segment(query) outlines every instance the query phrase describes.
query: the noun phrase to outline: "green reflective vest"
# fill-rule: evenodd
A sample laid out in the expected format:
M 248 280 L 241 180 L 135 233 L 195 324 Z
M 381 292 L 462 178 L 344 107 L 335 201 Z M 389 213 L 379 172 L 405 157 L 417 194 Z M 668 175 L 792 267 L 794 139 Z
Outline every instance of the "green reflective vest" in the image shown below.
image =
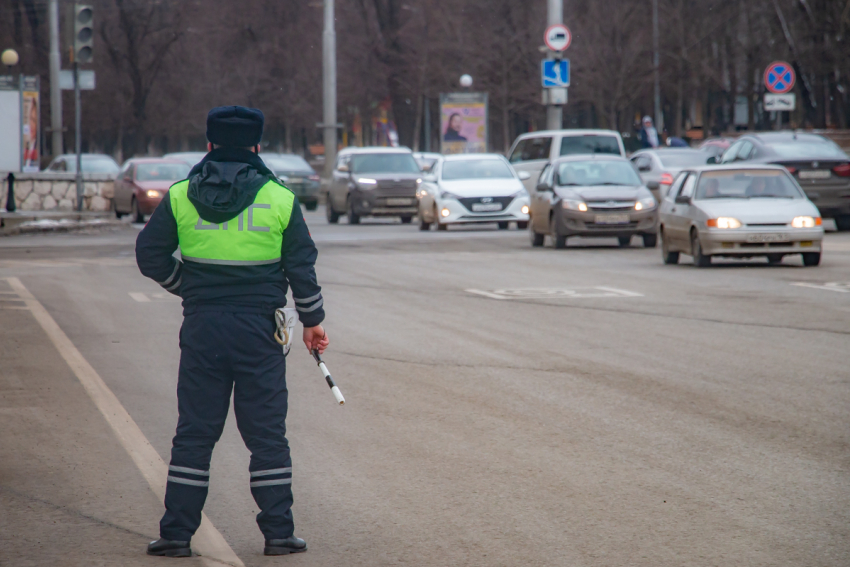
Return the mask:
M 187 196 L 189 180 L 184 180 L 172 186 L 169 190 L 170 205 L 177 224 L 180 250 L 183 259 L 200 263 L 226 265 L 261 265 L 278 263 L 281 258 L 282 235 L 289 223 L 294 201 L 294 193 L 274 181 L 269 181 L 258 192 L 253 203 L 232 220 L 219 224 L 208 223 L 201 219 L 198 212 Z

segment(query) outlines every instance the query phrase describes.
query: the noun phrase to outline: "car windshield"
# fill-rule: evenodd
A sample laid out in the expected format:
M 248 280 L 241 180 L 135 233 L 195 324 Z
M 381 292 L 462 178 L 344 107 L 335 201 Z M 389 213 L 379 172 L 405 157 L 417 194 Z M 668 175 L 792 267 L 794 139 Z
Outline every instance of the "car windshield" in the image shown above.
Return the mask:
M 468 160 L 446 161 L 442 167 L 442 180 L 448 180 L 479 179 L 500 179 L 513 178 L 513 173 L 507 164 L 499 159 L 483 159 L 479 160 Z
M 770 198 L 801 199 L 805 197 L 786 172 L 777 170 L 725 170 L 704 172 L 700 178 L 695 196 L 697 200 L 705 199 L 752 198 Z
M 116 162 L 108 157 L 102 157 L 96 156 L 94 157 L 82 156 L 82 168 L 84 173 L 95 173 L 118 174 L 120 169 Z M 76 172 L 76 158 L 72 156 L 71 158 L 66 160 L 66 171 L 71 172 Z
M 576 136 L 564 136 L 561 141 L 560 156 L 583 154 L 606 154 L 621 155 L 618 139 L 614 136 L 606 135 L 580 135 Z
M 311 166 L 300 156 L 269 156 L 262 158 L 268 167 L 273 170 L 310 171 L 312 170 Z
M 706 151 L 685 151 L 681 152 L 659 153 L 657 155 L 661 162 L 663 167 L 667 168 L 671 167 L 682 168 L 706 164 L 709 157 L 714 155 Z
M 822 159 L 827 158 L 848 159 L 847 155 L 839 146 L 832 142 L 827 140 L 817 142 L 809 141 L 802 141 L 779 143 L 772 143 L 768 144 L 769 148 L 776 152 L 781 158 L 798 159 Z
M 577 185 L 582 186 L 607 185 L 623 185 L 634 186 L 641 185 L 641 181 L 631 163 L 624 161 L 572 161 L 559 164 L 557 172 L 557 184 L 561 186 Z
M 173 181 L 185 179 L 190 171 L 190 167 L 186 164 L 180 163 L 142 163 L 137 165 L 136 172 L 136 181 Z
M 411 154 L 407 153 L 377 153 L 373 154 L 357 154 L 352 156 L 351 161 L 351 173 L 420 173 L 421 171 Z

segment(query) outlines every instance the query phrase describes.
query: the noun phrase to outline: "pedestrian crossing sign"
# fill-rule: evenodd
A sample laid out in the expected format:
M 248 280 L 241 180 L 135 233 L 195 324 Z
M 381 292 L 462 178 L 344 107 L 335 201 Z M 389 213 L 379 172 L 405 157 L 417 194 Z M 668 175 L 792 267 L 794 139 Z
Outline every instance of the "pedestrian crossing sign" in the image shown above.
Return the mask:
M 568 59 L 561 59 L 559 60 L 543 60 L 541 68 L 542 87 L 547 88 L 569 87 L 570 83 L 570 63 Z

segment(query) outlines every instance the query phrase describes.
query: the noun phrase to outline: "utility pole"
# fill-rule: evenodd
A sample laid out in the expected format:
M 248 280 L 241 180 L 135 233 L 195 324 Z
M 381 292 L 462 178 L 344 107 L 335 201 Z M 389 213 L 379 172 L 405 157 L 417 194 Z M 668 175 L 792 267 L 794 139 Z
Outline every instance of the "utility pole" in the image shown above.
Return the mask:
M 55 156 L 64 153 L 63 142 L 63 126 L 62 99 L 59 78 L 61 66 L 59 28 L 59 15 L 58 0 L 49 0 L 48 12 L 50 40 L 49 64 L 50 84 L 51 130 L 51 153 Z
M 334 0 L 324 0 L 323 62 L 323 101 L 324 105 L 323 120 L 324 146 L 325 160 L 324 171 L 326 179 L 331 177 L 336 156 L 337 144 L 337 107 L 336 64 L 336 43 L 334 9 Z
M 563 122 L 563 118 L 562 107 L 550 104 L 547 104 L 546 119 L 547 129 L 552 130 L 557 130 L 562 128 Z M 548 8 L 547 25 L 563 24 L 563 0 L 547 0 Z
M 664 128 L 664 124 L 661 106 L 660 77 L 659 32 L 658 0 L 652 0 L 652 15 L 653 37 L 653 61 L 654 83 L 654 125 L 659 134 L 659 137 Z

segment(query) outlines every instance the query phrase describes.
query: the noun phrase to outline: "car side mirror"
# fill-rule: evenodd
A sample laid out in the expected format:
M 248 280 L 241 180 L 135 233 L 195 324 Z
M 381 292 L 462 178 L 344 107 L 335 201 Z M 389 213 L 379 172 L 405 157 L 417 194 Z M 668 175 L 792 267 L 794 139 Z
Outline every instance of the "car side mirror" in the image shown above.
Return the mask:
M 423 180 L 426 182 L 432 183 L 436 183 L 437 181 L 436 175 L 432 174 L 431 174 L 423 176 Z
M 711 156 L 706 160 L 706 164 L 717 164 L 718 162 L 718 158 L 715 156 Z
M 650 180 L 646 182 L 646 187 L 651 190 L 658 190 L 660 186 L 659 182 L 654 180 Z
M 642 165 L 638 167 L 638 170 L 641 172 L 647 172 L 651 171 L 651 166 L 649 165 Z
M 811 201 L 815 201 L 819 199 L 820 195 L 818 192 L 807 192 L 806 195 Z
M 678 204 L 690 204 L 691 202 L 691 198 L 687 196 L 683 195 L 677 195 L 675 199 L 675 203 Z
M 519 172 L 518 173 L 518 177 L 522 182 L 531 178 L 531 174 L 527 171 L 521 171 Z
M 349 173 L 350 171 L 349 166 L 345 164 L 342 164 L 336 169 L 340 172 L 345 173 Z
M 537 184 L 536 189 L 539 192 L 547 192 L 553 190 L 551 189 L 553 188 L 546 183 L 542 182 Z

